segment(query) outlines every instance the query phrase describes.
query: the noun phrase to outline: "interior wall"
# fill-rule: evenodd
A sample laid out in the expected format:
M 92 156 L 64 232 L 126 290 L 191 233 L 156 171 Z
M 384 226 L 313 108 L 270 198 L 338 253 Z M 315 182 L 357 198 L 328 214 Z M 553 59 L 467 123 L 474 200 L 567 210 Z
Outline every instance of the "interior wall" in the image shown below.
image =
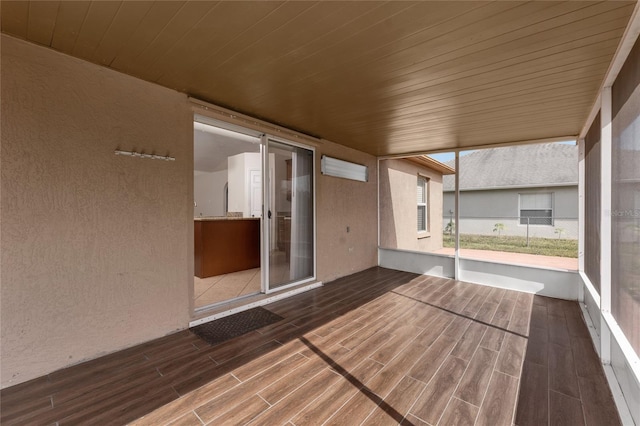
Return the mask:
M 193 278 L 193 135 L 192 112 L 184 95 L 2 34 L 1 115 L 1 202 L 2 232 L 0 308 L 1 316 L 1 387 L 7 387 L 69 365 L 186 328 L 190 315 L 190 282 Z M 177 160 L 171 162 L 113 155 L 115 148 L 174 156 Z
M 380 160 L 380 247 L 418 251 L 433 251 L 443 248 L 443 207 L 442 174 L 402 159 Z M 417 228 L 417 180 L 418 174 L 428 178 L 428 232 L 419 235 Z
M 221 171 L 211 172 L 194 171 L 194 217 L 221 216 L 225 216 L 224 206 L 225 188 L 228 178 L 228 173 L 226 169 Z
M 262 169 L 261 153 L 247 152 L 228 157 L 228 180 L 229 200 L 228 212 L 238 212 L 242 213 L 242 217 L 252 217 L 251 212 L 251 192 L 250 171 L 257 171 L 261 173 Z
M 377 265 L 377 162 L 376 157 L 324 140 L 316 149 L 316 174 L 317 254 L 317 279 L 327 282 Z M 368 166 L 368 182 L 363 182 L 321 175 L 321 155 L 325 155 Z

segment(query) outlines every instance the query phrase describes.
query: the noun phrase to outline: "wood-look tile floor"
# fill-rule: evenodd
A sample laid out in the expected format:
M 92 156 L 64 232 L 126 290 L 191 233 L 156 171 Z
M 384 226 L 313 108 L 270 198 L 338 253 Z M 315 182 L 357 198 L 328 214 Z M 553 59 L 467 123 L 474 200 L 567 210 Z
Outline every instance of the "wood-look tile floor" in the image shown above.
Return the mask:
M 285 320 L 213 347 L 188 332 L 182 332 L 73 367 L 1 391 L 1 424 L 170 425 L 304 425 L 309 424 L 350 425 L 367 424 L 440 425 L 619 424 L 613 403 L 577 304 L 532 296 L 528 294 L 378 268 L 374 268 L 338 280 L 323 287 L 267 306 Z

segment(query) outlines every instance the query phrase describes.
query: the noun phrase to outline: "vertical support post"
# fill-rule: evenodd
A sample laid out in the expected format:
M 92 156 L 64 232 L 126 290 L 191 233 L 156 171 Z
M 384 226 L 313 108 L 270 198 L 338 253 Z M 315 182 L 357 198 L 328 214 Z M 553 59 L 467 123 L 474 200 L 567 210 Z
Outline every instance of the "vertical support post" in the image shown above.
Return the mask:
M 455 153 L 455 176 L 454 174 L 455 181 L 454 204 L 454 213 L 455 217 L 454 221 L 455 237 L 454 269 L 454 280 L 460 280 L 459 261 L 459 253 L 460 239 L 459 235 L 460 229 L 460 224 L 459 181 L 460 170 L 459 169 L 459 153 L 457 150 Z
M 611 312 L 611 258 L 612 220 L 611 214 L 612 204 L 611 190 L 612 186 L 612 102 L 611 87 L 605 87 L 602 91 L 601 100 L 601 217 L 600 274 L 600 291 L 601 329 L 601 362 L 607 366 L 611 361 L 611 334 L 603 315 Z
M 377 158 L 377 234 L 378 256 L 378 265 L 380 265 L 380 259 L 379 252 L 380 254 L 381 234 L 381 230 L 380 221 L 381 217 L 380 212 L 380 158 Z
M 584 273 L 585 260 L 584 256 L 585 246 L 585 175 L 585 165 L 586 147 L 584 138 L 577 141 L 579 153 L 578 170 L 578 223 L 578 252 L 579 272 Z M 578 303 L 584 303 L 584 287 L 581 282 L 578 288 Z
M 261 289 L 262 293 L 268 293 L 269 265 L 270 240 L 271 236 L 269 230 L 269 225 L 270 221 L 268 217 L 268 213 L 270 208 L 270 201 L 265 194 L 269 194 L 270 176 L 269 170 L 268 151 L 267 149 L 268 139 L 264 133 L 261 137 L 261 142 L 260 149 L 262 157 L 262 204 L 263 209 L 261 223 Z

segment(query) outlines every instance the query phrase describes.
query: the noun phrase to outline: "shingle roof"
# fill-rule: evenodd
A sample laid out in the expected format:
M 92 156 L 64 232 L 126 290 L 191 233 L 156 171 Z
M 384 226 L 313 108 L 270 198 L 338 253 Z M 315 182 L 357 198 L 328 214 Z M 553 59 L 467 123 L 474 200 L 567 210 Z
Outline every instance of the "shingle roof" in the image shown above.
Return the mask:
M 460 157 L 460 189 L 465 190 L 554 185 L 578 185 L 578 146 L 565 144 L 547 143 L 483 149 Z M 454 175 L 443 176 L 443 191 L 454 191 Z M 454 167 L 454 159 L 444 164 Z

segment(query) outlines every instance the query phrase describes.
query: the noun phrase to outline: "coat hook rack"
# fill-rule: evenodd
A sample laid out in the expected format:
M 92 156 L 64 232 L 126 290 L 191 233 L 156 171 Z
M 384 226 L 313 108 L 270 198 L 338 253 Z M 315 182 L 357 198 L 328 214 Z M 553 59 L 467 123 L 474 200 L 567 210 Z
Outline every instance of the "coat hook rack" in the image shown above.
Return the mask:
M 131 151 L 126 151 L 115 149 L 115 155 L 119 155 L 151 159 L 169 161 L 175 161 L 175 157 L 168 156 L 164 156 L 152 154 L 145 154 L 142 150 L 141 152 Z

